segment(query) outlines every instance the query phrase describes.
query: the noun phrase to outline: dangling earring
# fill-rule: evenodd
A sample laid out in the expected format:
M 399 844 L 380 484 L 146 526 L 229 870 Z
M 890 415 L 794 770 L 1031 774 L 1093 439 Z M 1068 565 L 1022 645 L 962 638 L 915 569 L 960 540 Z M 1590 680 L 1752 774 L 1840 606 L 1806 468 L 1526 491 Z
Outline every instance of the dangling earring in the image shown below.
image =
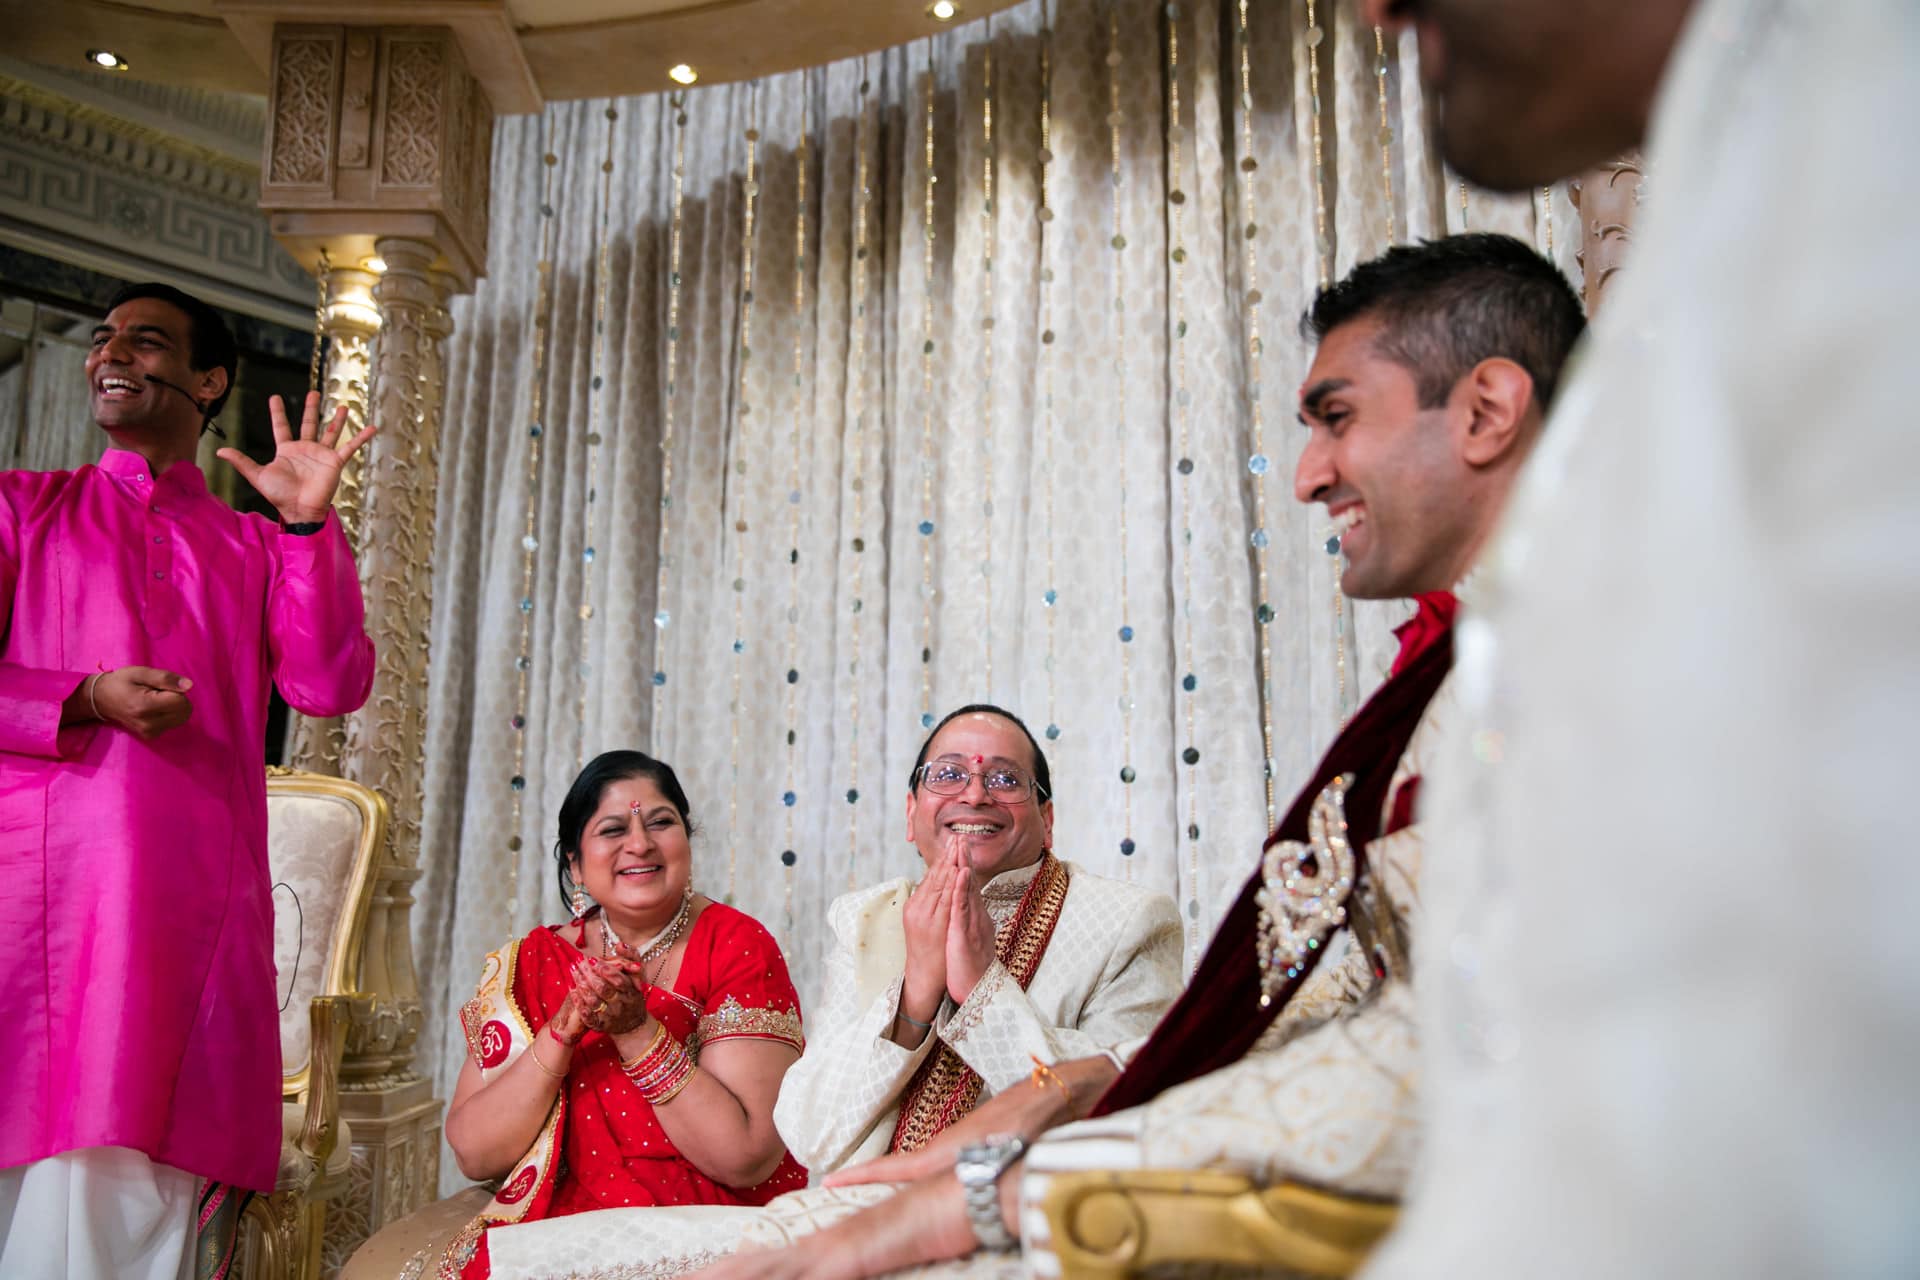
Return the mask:
M 574 924 L 581 924 L 588 908 L 588 899 L 583 883 L 575 878 L 571 895 L 571 904 Z

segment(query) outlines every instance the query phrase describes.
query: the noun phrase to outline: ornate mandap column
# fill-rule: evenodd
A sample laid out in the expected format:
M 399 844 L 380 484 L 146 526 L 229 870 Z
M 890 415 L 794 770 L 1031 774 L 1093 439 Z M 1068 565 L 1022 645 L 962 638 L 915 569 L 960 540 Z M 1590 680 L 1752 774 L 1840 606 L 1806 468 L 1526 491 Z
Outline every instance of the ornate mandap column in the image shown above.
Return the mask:
M 1584 299 L 1589 317 L 1598 313 L 1615 273 L 1623 266 L 1633 239 L 1635 217 L 1644 195 L 1645 174 L 1641 153 L 1635 151 L 1585 173 L 1568 184 L 1570 197 L 1580 214 L 1581 246 L 1578 256 L 1584 275 Z
M 352 1138 L 350 1189 L 328 1209 L 322 1266 L 331 1275 L 369 1234 L 437 1196 L 442 1104 L 413 1063 L 422 1014 L 413 964 L 409 916 L 419 867 L 437 464 L 450 295 L 470 288 L 486 253 L 493 103 L 467 63 L 460 34 L 451 28 L 275 23 L 270 27 L 272 91 L 261 199 L 276 237 L 304 264 L 332 263 L 321 327 L 329 340 L 325 398 L 379 424 L 382 432 L 349 471 L 340 509 L 355 547 L 377 659 L 373 691 L 363 710 L 335 721 L 305 721 L 295 726 L 293 762 L 363 783 L 385 795 L 393 810 L 389 842 L 380 859 L 359 969 L 368 1000 L 357 1004 L 341 1075 L 342 1112 Z M 266 7 L 228 0 L 220 9 L 240 31 L 236 15 Z M 349 21 L 378 13 L 349 1 L 338 12 Z
M 318 327 L 326 345 L 325 365 L 319 377 L 323 420 L 345 405 L 349 420 L 341 441 L 349 440 L 367 422 L 372 378 L 372 356 L 382 320 L 373 295 L 379 277 L 365 268 L 328 266 Z M 345 737 L 344 717 L 314 718 L 292 712 L 286 762 L 293 767 L 340 777 Z M 358 551 L 363 482 L 363 455 L 347 462 L 335 506 L 351 545 Z

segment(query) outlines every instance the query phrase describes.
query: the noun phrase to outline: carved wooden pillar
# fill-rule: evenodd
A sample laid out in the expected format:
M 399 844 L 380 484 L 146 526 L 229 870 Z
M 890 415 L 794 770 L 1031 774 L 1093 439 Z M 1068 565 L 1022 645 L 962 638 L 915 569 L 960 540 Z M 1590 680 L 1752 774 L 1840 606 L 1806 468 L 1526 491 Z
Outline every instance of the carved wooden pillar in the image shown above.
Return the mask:
M 1644 193 L 1645 180 L 1641 155 L 1636 151 L 1582 175 L 1569 184 L 1570 197 L 1579 214 L 1583 240 L 1578 255 L 1585 276 L 1584 298 L 1589 317 L 1596 315 L 1614 275 L 1623 265 L 1633 238 L 1634 221 Z
M 344 405 L 348 411 L 348 424 L 339 437 L 344 447 L 367 421 L 374 344 L 381 320 L 372 292 L 378 276 L 360 267 L 333 267 L 328 271 L 327 302 L 321 317 L 321 331 L 327 342 L 326 364 L 320 380 L 323 421 Z M 288 763 L 298 769 L 340 776 L 345 723 L 342 717 L 313 718 L 294 712 L 291 718 Z M 334 505 L 350 543 L 358 549 L 363 469 L 365 454 L 348 461 Z
M 382 792 L 392 807 L 389 843 L 379 863 L 360 970 L 362 988 L 374 998 L 357 1006 L 341 1073 L 342 1111 L 353 1136 L 349 1190 L 328 1208 L 322 1270 L 331 1275 L 371 1232 L 420 1206 L 437 1193 L 441 1104 L 412 1064 L 422 1018 L 411 945 L 412 885 L 418 877 L 438 443 L 451 293 L 469 288 L 484 259 L 493 109 L 450 28 L 280 24 L 272 28 L 272 100 L 261 196 L 275 233 L 302 261 L 315 261 L 322 249 L 337 264 L 328 399 L 360 404 L 381 429 L 342 497 L 342 516 L 353 538 L 378 665 L 367 706 L 338 722 L 304 724 L 296 736 L 296 759 L 308 767 L 328 768 Z

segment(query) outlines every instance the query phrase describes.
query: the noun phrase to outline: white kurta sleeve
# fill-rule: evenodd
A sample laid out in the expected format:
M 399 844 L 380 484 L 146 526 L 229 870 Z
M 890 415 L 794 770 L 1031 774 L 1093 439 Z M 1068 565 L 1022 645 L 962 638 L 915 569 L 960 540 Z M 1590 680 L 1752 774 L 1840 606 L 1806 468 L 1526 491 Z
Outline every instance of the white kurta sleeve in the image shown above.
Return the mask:
M 878 1124 L 891 1124 L 906 1085 L 937 1040 L 930 1032 L 916 1049 L 904 1049 L 887 1037 L 898 1006 L 901 980 L 897 979 L 863 1008 L 856 1008 L 856 959 L 851 942 L 852 914 L 842 899 L 829 915 L 835 944 L 828 958 L 824 993 L 818 1016 L 810 1020 L 805 1051 L 783 1079 L 774 1111 L 775 1125 L 793 1156 L 816 1175 L 844 1166 Z
M 1104 934 L 1112 943 L 1092 992 L 1074 1027 L 1053 1026 L 997 960 L 991 964 L 966 1001 L 941 1021 L 936 1032 L 981 1076 L 989 1092 L 996 1093 L 1031 1075 L 1034 1058 L 1054 1062 L 1098 1055 L 1121 1046 L 1136 1048 L 1180 991 L 1182 934 L 1173 902 L 1162 894 L 1143 895 L 1127 916 Z

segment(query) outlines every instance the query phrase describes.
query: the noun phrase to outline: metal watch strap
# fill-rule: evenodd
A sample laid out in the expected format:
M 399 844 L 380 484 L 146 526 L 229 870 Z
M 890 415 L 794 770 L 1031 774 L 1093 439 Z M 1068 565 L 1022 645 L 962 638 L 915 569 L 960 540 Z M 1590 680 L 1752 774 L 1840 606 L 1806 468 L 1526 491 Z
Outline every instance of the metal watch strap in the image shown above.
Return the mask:
M 962 1190 L 965 1210 L 971 1227 L 981 1247 L 988 1250 L 1005 1251 L 1015 1248 L 1018 1241 L 1005 1225 L 1001 1210 L 999 1179 L 1009 1167 L 1023 1155 L 1027 1147 L 1025 1140 L 1017 1135 L 997 1135 L 979 1143 L 962 1146 L 954 1169 Z

